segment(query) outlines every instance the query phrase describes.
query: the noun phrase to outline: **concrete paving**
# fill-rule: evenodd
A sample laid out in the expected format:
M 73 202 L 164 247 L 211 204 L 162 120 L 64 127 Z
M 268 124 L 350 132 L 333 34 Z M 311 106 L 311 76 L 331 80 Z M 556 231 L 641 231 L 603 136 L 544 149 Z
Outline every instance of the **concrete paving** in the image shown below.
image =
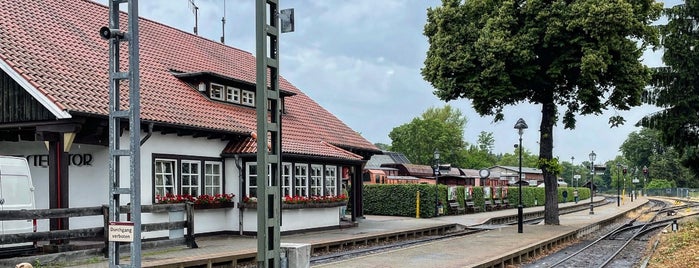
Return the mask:
M 644 197 L 632 202 L 627 201 L 620 207 L 611 204 L 595 207 L 593 216 L 586 210 L 560 216 L 560 225 L 525 225 L 523 234 L 517 233 L 517 226 L 504 226 L 477 234 L 443 240 L 411 247 L 318 266 L 325 267 L 468 267 L 506 255 L 538 242 L 561 236 L 636 208 L 647 202 Z M 365 219 L 360 220 L 357 227 L 288 235 L 282 235 L 281 243 L 300 243 L 317 244 L 353 238 L 363 235 L 387 233 L 441 226 L 454 223 L 466 226 L 475 226 L 486 222 L 492 218 L 517 214 L 516 208 L 489 212 L 423 219 L 400 217 L 366 215 Z M 257 241 L 256 237 L 226 236 L 197 237 L 199 248 L 190 249 L 183 246 L 149 249 L 143 250 L 142 265 L 146 267 L 174 259 L 204 259 L 212 257 L 234 254 L 256 253 Z M 108 267 L 108 260 L 92 256 L 91 263 L 70 267 Z M 524 212 L 542 211 L 543 207 L 525 208 Z M 571 206 L 575 203 L 562 203 L 561 206 Z M 598 196 L 595 201 L 604 199 Z
M 595 223 L 611 218 L 641 206 L 647 202 L 646 198 L 641 198 L 632 202 L 627 202 L 620 207 L 610 204 L 594 208 L 595 215 L 589 214 L 589 210 L 577 212 L 560 216 L 560 225 L 523 225 L 523 233 L 517 233 L 517 225 L 506 226 L 474 235 L 465 236 L 418 245 L 407 248 L 316 266 L 337 268 L 344 267 L 473 267 L 517 252 L 534 244 L 564 236 Z M 464 223 L 464 222 L 473 223 L 474 217 L 464 216 L 456 216 L 437 218 L 440 220 Z M 488 215 L 513 212 L 508 210 L 489 213 L 484 213 L 484 218 Z M 539 208 L 527 209 L 534 210 Z

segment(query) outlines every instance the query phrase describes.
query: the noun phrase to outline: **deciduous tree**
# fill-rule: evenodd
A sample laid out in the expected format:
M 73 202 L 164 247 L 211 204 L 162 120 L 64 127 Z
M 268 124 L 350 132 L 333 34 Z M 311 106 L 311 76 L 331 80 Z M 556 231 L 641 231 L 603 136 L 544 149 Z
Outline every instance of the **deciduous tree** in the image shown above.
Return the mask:
M 466 148 L 466 144 L 464 140 L 464 130 L 467 120 L 460 110 L 452 108 L 449 104 L 441 108 L 430 108 L 423 113 L 420 117 L 415 118 L 410 122 L 394 128 L 389 134 L 392 141 L 391 150 L 403 153 L 412 163 L 416 164 L 429 165 L 433 165 L 433 154 L 436 148 L 440 151 L 440 162 L 453 164 L 462 162 L 463 152 Z
M 474 110 L 481 115 L 491 115 L 498 121 L 504 118 L 503 107 L 526 102 L 541 105 L 539 162 L 544 173 L 546 190 L 545 224 L 559 224 L 557 200 L 557 178 L 552 171 L 561 169 L 553 166 L 553 127 L 558 121 L 558 106 L 564 106 L 563 123 L 566 128 L 575 128 L 575 114 L 601 114 L 606 107 L 623 110 L 640 104 L 640 96 L 650 77 L 650 70 L 639 61 L 646 44 L 657 42 L 657 30 L 649 25 L 659 17 L 663 5 L 651 0 L 509 0 L 499 1 L 477 0 L 443 0 L 441 6 L 428 9 L 424 32 L 430 45 L 422 72 L 423 77 L 435 87 L 434 94 L 443 100 L 466 98 L 471 99 Z M 625 120 L 618 115 L 609 119 L 612 125 L 622 124 Z

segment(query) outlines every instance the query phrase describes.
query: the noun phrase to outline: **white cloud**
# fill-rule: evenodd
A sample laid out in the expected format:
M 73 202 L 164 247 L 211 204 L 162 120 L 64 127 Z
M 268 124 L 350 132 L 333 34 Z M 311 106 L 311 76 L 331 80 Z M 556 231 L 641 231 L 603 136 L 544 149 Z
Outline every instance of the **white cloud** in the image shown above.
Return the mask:
M 281 8 L 295 8 L 296 32 L 281 35 L 281 74 L 320 104 L 372 142 L 390 143 L 388 133 L 395 127 L 408 122 L 421 114 L 429 107 L 440 107 L 445 104 L 432 94 L 433 88 L 423 80 L 420 73 L 428 46 L 426 39 L 422 34 L 428 7 L 439 5 L 441 1 L 369 0 L 340 1 L 336 0 L 283 0 Z M 617 113 L 626 117 L 627 124 L 618 128 L 609 128 L 608 118 L 616 113 L 611 110 L 600 116 L 577 117 L 578 122 L 575 130 L 565 130 L 559 125 L 554 132 L 554 155 L 568 162 L 573 155 L 579 165 L 593 149 L 598 155 L 598 162 L 614 159 L 622 142 L 631 131 L 637 130 L 633 125 L 644 115 L 656 109 L 644 106 Z M 521 117 L 530 125 L 523 137 L 524 146 L 532 152 L 538 153 L 538 131 L 541 117 L 539 106 L 524 104 L 505 108 L 505 121 L 493 123 L 493 117 L 480 117 L 473 110 L 468 99 L 449 102 L 453 106 L 460 109 L 468 118 L 466 140 L 474 144 L 480 131 L 494 132 L 496 153 L 512 152 L 519 137 L 513 127 L 517 119 Z M 244 0 L 227 0 L 226 5 L 226 44 L 254 53 L 254 1 Z M 186 1 L 150 0 L 140 2 L 140 16 L 192 33 L 194 18 Z M 199 36 L 218 41 L 221 35 L 221 19 L 223 15 L 223 0 L 195 0 L 200 9 Z M 643 57 L 649 66 L 659 66 L 659 52 L 647 52 Z M 98 0 L 105 5 L 107 0 Z

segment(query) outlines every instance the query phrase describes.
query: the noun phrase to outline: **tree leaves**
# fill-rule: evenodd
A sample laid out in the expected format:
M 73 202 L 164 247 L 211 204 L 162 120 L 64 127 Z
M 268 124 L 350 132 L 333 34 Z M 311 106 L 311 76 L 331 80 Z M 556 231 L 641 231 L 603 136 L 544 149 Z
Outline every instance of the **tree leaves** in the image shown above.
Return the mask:
M 645 45 L 658 42 L 657 30 L 649 24 L 658 18 L 663 5 L 651 0 L 526 0 L 506 0 L 502 1 L 472 0 L 463 1 L 445 0 L 441 6 L 428 10 L 425 32 L 430 45 L 421 74 L 435 89 L 434 94 L 442 100 L 465 98 L 470 99 L 474 110 L 481 115 L 493 115 L 496 121 L 504 120 L 503 107 L 524 102 L 542 104 L 542 121 L 540 129 L 540 156 L 547 164 L 552 159 L 553 141 L 553 127 L 558 121 L 557 105 L 567 107 L 563 121 L 566 128 L 575 128 L 575 114 L 600 114 L 607 106 L 623 111 L 640 104 L 640 96 L 650 77 L 650 70 L 639 61 Z M 552 186 L 547 189 L 547 201 L 554 201 L 556 191 L 555 170 L 544 171 L 546 184 Z M 547 202 L 546 224 L 558 224 L 557 209 L 554 202 Z M 610 124 L 614 126 L 624 123 L 623 117 L 610 117 Z
M 430 108 L 423 113 L 421 117 L 415 118 L 410 122 L 394 128 L 388 135 L 392 140 L 391 150 L 402 153 L 415 164 L 433 165 L 433 154 L 436 148 L 441 152 L 441 163 L 445 163 L 456 164 L 461 162 L 466 145 L 463 137 L 463 133 L 467 120 L 459 110 L 447 105 L 442 108 Z

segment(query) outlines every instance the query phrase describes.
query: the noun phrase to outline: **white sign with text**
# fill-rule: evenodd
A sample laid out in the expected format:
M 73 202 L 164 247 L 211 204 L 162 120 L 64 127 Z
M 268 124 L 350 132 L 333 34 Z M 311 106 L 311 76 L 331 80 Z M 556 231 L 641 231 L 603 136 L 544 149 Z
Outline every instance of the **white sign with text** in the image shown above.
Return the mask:
M 134 222 L 110 222 L 109 227 L 108 236 L 109 234 L 109 241 L 118 242 L 133 242 L 134 238 L 133 234 L 134 226 Z

